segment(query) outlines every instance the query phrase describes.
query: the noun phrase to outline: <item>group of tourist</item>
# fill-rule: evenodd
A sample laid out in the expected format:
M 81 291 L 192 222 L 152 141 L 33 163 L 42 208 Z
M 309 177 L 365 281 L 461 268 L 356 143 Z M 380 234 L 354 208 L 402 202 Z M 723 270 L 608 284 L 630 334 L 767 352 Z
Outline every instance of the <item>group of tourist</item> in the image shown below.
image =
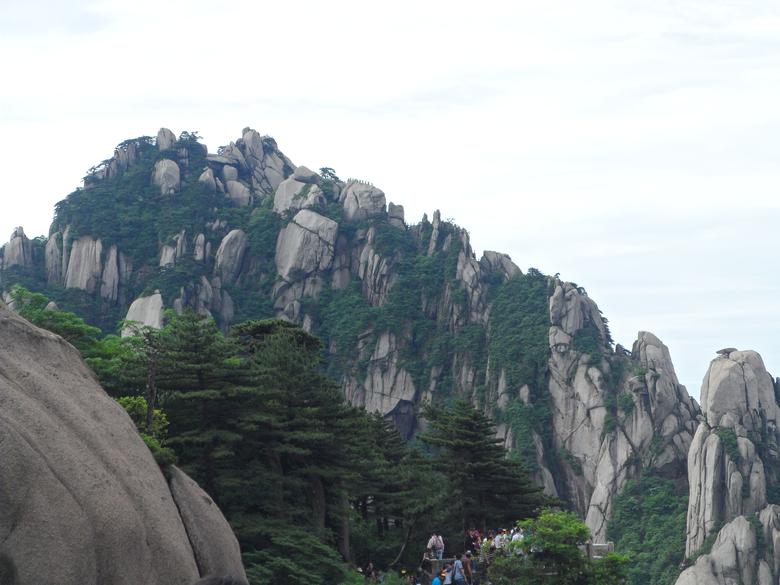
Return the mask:
M 476 585 L 479 581 L 479 576 L 485 572 L 497 553 L 508 549 L 509 543 L 522 541 L 525 536 L 521 528 L 491 530 L 484 536 L 475 527 L 465 531 L 465 536 L 463 546 L 464 552 L 451 563 L 446 563 L 440 573 L 434 576 L 431 585 Z M 440 534 L 434 533 L 429 541 L 426 556 L 430 558 L 436 558 L 440 560 L 444 558 L 444 547 L 443 540 Z
M 472 528 L 465 531 L 463 543 L 463 553 L 445 559 L 445 545 L 443 537 L 439 532 L 434 532 L 429 539 L 421 566 L 414 574 L 404 569 L 399 570 L 402 580 L 410 585 L 416 585 L 427 581 L 424 577 L 423 566 L 437 567 L 438 572 L 432 575 L 431 585 L 479 585 L 481 575 L 485 574 L 496 554 L 510 550 L 509 543 L 519 543 L 526 536 L 521 528 L 490 530 L 484 536 L 478 529 Z M 371 562 L 360 571 L 370 583 L 384 583 L 384 576 Z

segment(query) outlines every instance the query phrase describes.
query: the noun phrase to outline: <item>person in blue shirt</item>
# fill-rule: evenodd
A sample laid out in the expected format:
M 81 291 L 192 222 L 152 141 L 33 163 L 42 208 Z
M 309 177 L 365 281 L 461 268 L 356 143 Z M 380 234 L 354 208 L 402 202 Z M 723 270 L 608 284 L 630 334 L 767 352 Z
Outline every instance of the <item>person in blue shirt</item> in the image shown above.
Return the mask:
M 431 583 L 431 585 L 442 585 L 442 579 L 445 575 L 444 571 L 440 574 L 435 576 Z
M 455 561 L 453 572 L 453 585 L 466 585 L 466 574 L 464 568 L 464 563 L 466 559 L 465 553 L 461 558 Z

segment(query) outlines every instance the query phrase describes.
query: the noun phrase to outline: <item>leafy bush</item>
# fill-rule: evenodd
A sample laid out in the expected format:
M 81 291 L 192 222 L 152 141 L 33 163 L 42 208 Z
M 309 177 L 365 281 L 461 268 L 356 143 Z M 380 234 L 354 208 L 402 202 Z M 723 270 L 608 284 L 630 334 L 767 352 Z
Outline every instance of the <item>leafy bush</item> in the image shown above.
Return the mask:
M 510 545 L 510 550 L 520 549 L 521 554 L 498 555 L 489 568 L 489 580 L 494 585 L 557 585 L 619 585 L 625 583 L 628 558 L 617 554 L 611 554 L 597 561 L 587 559 L 581 548 L 590 537 L 590 532 L 586 525 L 571 512 L 544 510 L 537 519 L 518 523 L 526 536 L 518 543 Z
M 177 463 L 177 458 L 175 453 L 171 448 L 163 447 L 158 439 L 152 436 L 141 433 L 141 437 L 144 442 L 151 452 L 155 460 L 160 467 L 164 469 L 168 466 L 173 465 Z
M 145 428 L 148 401 L 142 396 L 123 396 L 116 399 L 119 404 L 123 407 L 140 431 Z M 164 441 L 167 436 L 167 432 L 169 423 L 168 418 L 165 412 L 158 408 L 154 408 L 151 437 L 159 441 Z
M 720 427 L 715 430 L 715 432 L 723 444 L 728 455 L 735 463 L 739 463 L 741 460 L 741 455 L 739 450 L 736 432 L 732 428 Z
M 117 398 L 117 402 L 127 411 L 137 428 L 142 439 L 151 452 L 160 467 L 164 468 L 177 462 L 177 458 L 173 450 L 163 446 L 166 438 L 169 423 L 165 412 L 156 408 L 154 412 L 151 434 L 144 432 L 145 420 L 147 409 L 147 400 L 141 396 L 124 396 Z
M 633 412 L 635 405 L 634 399 L 632 395 L 628 392 L 623 392 L 618 395 L 617 400 L 617 404 L 620 409 L 627 415 Z
M 604 351 L 603 342 L 599 331 L 595 324 L 588 322 L 582 328 L 575 332 L 572 341 L 572 347 L 577 351 L 594 356 L 600 356 Z
M 379 222 L 375 224 L 376 233 L 374 237 L 373 244 L 376 251 L 383 256 L 387 257 L 391 257 L 397 253 L 407 255 L 414 254 L 416 250 L 415 243 L 409 231 L 404 229 L 399 228 L 385 222 Z

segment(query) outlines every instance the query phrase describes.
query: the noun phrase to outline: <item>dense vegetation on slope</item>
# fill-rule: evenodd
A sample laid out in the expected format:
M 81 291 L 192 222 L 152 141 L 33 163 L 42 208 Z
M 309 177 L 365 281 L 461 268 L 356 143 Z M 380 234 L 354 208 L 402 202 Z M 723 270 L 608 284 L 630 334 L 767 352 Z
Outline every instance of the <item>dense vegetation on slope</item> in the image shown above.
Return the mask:
M 628 555 L 631 560 L 628 571 L 628 582 L 632 585 L 673 585 L 680 572 L 685 550 L 686 520 L 688 497 L 684 488 L 670 480 L 648 474 L 636 480 L 630 480 L 613 504 L 613 515 L 608 532 L 618 551 Z
M 171 195 L 163 194 L 149 179 L 154 163 L 171 156 L 171 151 L 158 151 L 151 137 L 140 137 L 127 142 L 135 142 L 138 160 L 117 177 L 112 179 L 88 180 L 89 187 L 75 191 L 55 206 L 55 216 L 51 232 L 70 226 L 70 236 L 90 235 L 103 241 L 105 247 L 116 243 L 136 267 L 146 263 L 156 263 L 160 242 L 165 242 L 173 235 L 181 230 L 194 230 L 215 219 L 215 209 L 224 206 L 224 197 L 208 192 L 197 180 L 197 174 L 205 163 L 205 151 L 197 142 L 196 133 L 184 133 L 176 148 L 187 148 L 188 169 L 199 169 L 184 172 L 184 186 L 172 202 Z

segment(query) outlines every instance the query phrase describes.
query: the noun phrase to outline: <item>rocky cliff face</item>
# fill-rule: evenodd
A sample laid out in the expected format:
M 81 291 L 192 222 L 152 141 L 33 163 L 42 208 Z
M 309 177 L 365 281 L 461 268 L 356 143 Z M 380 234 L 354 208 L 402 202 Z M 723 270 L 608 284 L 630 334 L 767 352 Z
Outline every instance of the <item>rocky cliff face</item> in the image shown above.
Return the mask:
M 651 333 L 641 332 L 630 353 L 618 347 L 614 354 L 606 349 L 606 332 L 596 304 L 573 285 L 558 283 L 550 299 L 550 354 L 548 388 L 553 407 L 553 443 L 557 449 L 565 454 L 562 470 L 563 493 L 585 513 L 587 522 L 597 542 L 605 540 L 612 501 L 628 480 L 642 469 L 654 469 L 673 477 L 680 475 L 695 430 L 698 407 L 677 380 L 667 347 Z M 588 329 L 590 342 L 598 347 L 601 353 L 577 351 L 578 341 Z
M 208 496 L 182 472 L 173 468 L 169 485 L 124 410 L 103 392 L 75 349 L 60 338 L 32 326 L 0 304 L 0 456 L 4 462 L 0 471 L 0 566 L 4 584 L 53 583 L 60 585 L 113 585 L 139 583 L 154 585 L 191 585 L 199 576 L 217 572 L 244 576 L 238 544 L 222 514 Z
M 316 172 L 291 162 L 272 139 L 246 127 L 239 139 L 211 153 L 189 133 L 178 139 L 168 130 L 124 142 L 85 179 L 85 187 L 59 204 L 48 240 L 33 245 L 26 264 L 19 261 L 20 236 L 7 245 L 0 280 L 6 289 L 17 281 L 50 294 L 64 308 L 72 308 L 109 330 L 123 317 L 158 328 L 165 308 L 211 313 L 223 329 L 248 318 L 278 316 L 300 323 L 327 341 L 332 372 L 351 402 L 391 418 L 407 438 L 417 431 L 416 407 L 422 400 L 442 401 L 452 396 L 465 396 L 495 416 L 502 439 L 532 462 L 537 481 L 550 493 L 569 500 L 588 522 L 597 540 L 604 540 L 611 499 L 642 469 L 682 475 L 699 411 L 677 380 L 667 348 L 651 333 L 641 333 L 630 351 L 613 346 L 599 309 L 581 288 L 531 270 L 524 273 L 507 255 L 488 251 L 478 258 L 466 230 L 442 220 L 439 211 L 410 226 L 401 206 L 388 202 L 384 191 L 363 180 L 340 180 L 330 168 Z
M 729 349 L 719 351 L 719 357 L 712 362 L 703 382 L 701 394 L 703 414 L 688 455 L 690 494 L 687 524 L 686 556 L 697 561 L 679 577 L 678 585 L 705 583 L 744 583 L 775 584 L 780 573 L 780 508 L 772 504 L 777 501 L 780 452 L 778 448 L 778 384 L 767 372 L 757 352 Z

